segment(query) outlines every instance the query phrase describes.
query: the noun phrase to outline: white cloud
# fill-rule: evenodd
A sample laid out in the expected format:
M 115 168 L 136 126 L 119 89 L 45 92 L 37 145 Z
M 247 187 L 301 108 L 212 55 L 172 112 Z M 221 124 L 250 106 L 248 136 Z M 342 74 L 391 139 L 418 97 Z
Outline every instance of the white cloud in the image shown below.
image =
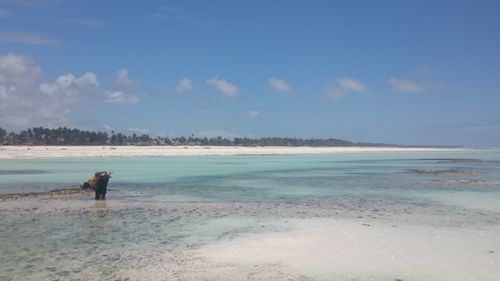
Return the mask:
M 149 134 L 150 131 L 148 129 L 142 128 L 129 128 L 128 131 L 132 133 L 139 134 L 137 135 Z
M 283 79 L 276 78 L 272 77 L 273 78 L 268 79 L 268 85 L 274 90 L 284 93 L 292 93 L 292 89 L 287 82 Z
M 208 80 L 204 83 L 209 86 L 213 88 L 218 91 L 225 96 L 231 98 L 237 98 L 239 94 L 239 90 L 238 87 L 232 84 L 224 79 L 220 79 L 220 78 L 216 76 L 211 79 Z
M 79 77 L 69 74 L 63 75 L 58 78 L 52 83 L 40 83 L 41 69 L 32 59 L 26 56 L 14 54 L 0 55 L 0 119 L 2 122 L 1 126 L 11 130 L 35 126 L 44 126 L 51 127 L 71 124 L 70 114 L 97 89 L 98 85 L 97 77 L 92 73 L 87 73 Z
M 355 92 L 359 93 L 364 92 L 366 91 L 366 87 L 363 83 L 358 80 L 351 78 L 341 78 L 337 80 L 337 81 L 342 89 L 346 90 L 347 91 Z
M 128 69 L 119 69 L 115 74 L 113 81 L 113 86 L 111 90 L 109 90 L 104 93 L 105 98 L 105 102 L 109 104 L 122 104 L 120 105 L 129 104 L 134 104 L 139 102 L 139 95 L 143 94 L 143 90 L 137 82 L 129 77 Z
M 233 139 L 239 137 L 239 135 L 235 133 L 228 132 L 223 130 L 205 130 L 207 131 L 202 131 L 196 134 L 197 137 L 204 138 L 215 138 L 220 136 L 221 137 L 229 139 Z
M 10 18 L 11 14 L 9 10 L 4 9 L 0 9 L 0 18 Z
M 391 87 L 393 91 L 400 92 L 413 93 L 422 91 L 425 89 L 424 85 L 418 82 L 409 80 L 395 78 L 393 77 L 392 77 L 387 80 L 387 82 Z
M 387 82 L 391 87 L 392 90 L 396 92 L 407 93 L 415 93 L 443 89 L 445 86 L 441 82 L 437 81 L 432 78 L 432 72 L 429 70 L 418 70 L 417 73 L 417 78 L 413 79 L 403 79 L 392 77 L 387 80 Z
M 175 88 L 175 92 L 179 94 L 186 93 L 191 91 L 194 90 L 194 86 L 191 80 L 187 78 L 182 78 L 177 84 Z
M 14 86 L 20 88 L 27 88 L 35 86 L 40 80 L 41 76 L 41 67 L 35 63 L 32 59 L 26 56 L 10 53 L 0 56 L 0 85 L 7 85 Z
M 0 43 L 11 43 L 31 45 L 59 46 L 61 44 L 57 40 L 47 36 L 41 34 L 29 32 L 10 32 L 0 31 Z
M 114 82 L 116 85 L 123 86 L 128 86 L 126 87 L 134 86 L 135 82 L 131 79 L 129 78 L 129 74 L 127 69 L 119 69 L 116 73 L 115 75 Z
M 392 77 L 388 78 L 386 82 L 391 88 L 394 92 L 409 93 L 427 92 L 430 91 L 440 90 L 445 88 L 445 85 L 439 81 L 436 81 L 433 77 L 433 73 L 431 69 L 425 68 L 421 68 L 416 70 L 410 78 L 402 78 Z
M 353 93 L 363 93 L 367 91 L 366 86 L 360 81 L 356 79 L 352 78 L 345 77 L 337 79 L 334 83 L 329 85 L 324 89 L 328 97 L 332 99 L 338 99 L 343 97 L 348 94 Z
M 140 100 L 137 96 L 124 93 L 124 92 L 117 90 L 119 91 L 106 91 L 104 95 L 105 95 L 105 102 L 111 104 L 122 104 L 120 105 L 129 104 L 134 104 L 136 103 Z
M 249 118 L 254 118 L 260 115 L 260 112 L 256 110 L 251 110 L 247 112 L 246 116 Z
M 85 95 L 93 92 L 99 85 L 99 83 L 95 74 L 90 72 L 88 72 L 77 78 L 72 74 L 68 74 L 60 76 L 54 83 L 41 83 L 39 86 L 39 90 L 43 97 L 44 98 L 55 98 L 59 100 L 63 99 L 66 106 L 70 103 L 75 103 L 84 99 L 87 98 Z

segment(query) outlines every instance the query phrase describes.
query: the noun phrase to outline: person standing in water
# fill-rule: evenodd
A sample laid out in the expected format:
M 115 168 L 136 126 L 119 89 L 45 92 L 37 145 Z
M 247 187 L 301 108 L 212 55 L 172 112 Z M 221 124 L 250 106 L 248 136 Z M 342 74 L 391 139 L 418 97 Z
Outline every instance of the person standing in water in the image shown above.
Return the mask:
M 111 178 L 111 174 L 107 172 L 101 172 L 99 174 L 95 188 L 95 200 L 105 200 L 105 198 L 107 190 L 107 186 L 110 178 Z

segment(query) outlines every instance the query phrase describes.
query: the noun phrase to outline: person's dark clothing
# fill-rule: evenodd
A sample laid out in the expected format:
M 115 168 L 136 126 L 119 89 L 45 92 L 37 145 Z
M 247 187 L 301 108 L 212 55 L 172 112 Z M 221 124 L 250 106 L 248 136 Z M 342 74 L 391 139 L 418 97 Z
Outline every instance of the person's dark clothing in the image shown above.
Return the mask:
M 83 190 L 87 190 L 90 189 L 90 184 L 88 182 L 84 182 L 81 186 L 80 184 L 80 188 Z
M 97 200 L 102 199 L 104 201 L 107 190 L 107 185 L 109 180 L 109 176 L 104 176 L 100 177 L 96 185 L 95 192 L 95 199 Z

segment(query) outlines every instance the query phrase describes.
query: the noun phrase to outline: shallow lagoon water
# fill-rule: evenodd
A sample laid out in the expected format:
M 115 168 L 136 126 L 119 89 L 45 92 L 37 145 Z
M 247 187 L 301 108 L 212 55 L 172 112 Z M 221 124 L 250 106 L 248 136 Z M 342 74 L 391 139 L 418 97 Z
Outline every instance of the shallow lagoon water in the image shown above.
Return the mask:
M 370 231 L 370 226 L 377 224 L 383 229 L 391 228 L 425 230 L 421 237 L 432 237 L 432 230 L 442 234 L 443 240 L 457 241 L 456 249 L 470 249 L 477 239 L 471 236 L 476 233 L 484 238 L 471 260 L 486 267 L 476 269 L 490 272 L 475 280 L 488 280 L 495 272 L 488 263 L 497 263 L 500 250 L 500 152 L 495 150 L 463 150 L 446 152 L 386 152 L 304 155 L 223 156 L 72 159 L 0 160 L 0 193 L 39 191 L 76 186 L 97 169 L 115 172 L 109 186 L 108 202 L 93 202 L 91 193 L 69 198 L 34 198 L 0 202 L 1 221 L 0 236 L 0 280 L 9 280 L 147 280 L 254 279 L 299 280 L 306 278 L 321 280 L 394 280 L 405 276 L 413 280 L 452 280 L 437 274 L 429 276 L 422 265 L 419 271 L 395 269 L 393 273 L 376 269 L 360 275 L 349 272 L 339 272 L 317 269 L 327 275 L 315 276 L 309 271 L 297 272 L 283 264 L 276 266 L 276 260 L 267 264 L 235 265 L 234 270 L 228 272 L 227 261 L 206 259 L 205 247 L 256 235 L 260 237 L 299 231 L 304 222 L 320 218 L 333 221 L 331 225 L 338 225 L 338 220 L 350 222 L 346 229 L 353 229 L 351 223 L 360 227 L 360 231 Z M 263 270 L 270 275 L 257 275 L 251 268 Z M 353 255 L 349 269 L 356 264 L 358 256 Z M 368 255 L 376 256 L 381 249 L 374 248 Z M 435 255 L 426 258 L 442 258 L 437 250 Z M 367 266 L 358 260 L 360 268 Z M 500 263 L 497 272 L 500 277 Z

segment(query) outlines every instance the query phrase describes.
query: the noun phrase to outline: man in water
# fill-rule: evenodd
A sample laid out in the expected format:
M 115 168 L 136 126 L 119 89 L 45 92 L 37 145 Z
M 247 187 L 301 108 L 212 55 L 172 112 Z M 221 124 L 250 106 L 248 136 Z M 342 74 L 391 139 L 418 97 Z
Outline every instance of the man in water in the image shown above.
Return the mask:
M 106 172 L 101 172 L 98 177 L 97 182 L 95 188 L 95 200 L 105 200 L 106 193 L 107 191 L 107 187 L 109 180 L 111 177 L 110 173 Z

